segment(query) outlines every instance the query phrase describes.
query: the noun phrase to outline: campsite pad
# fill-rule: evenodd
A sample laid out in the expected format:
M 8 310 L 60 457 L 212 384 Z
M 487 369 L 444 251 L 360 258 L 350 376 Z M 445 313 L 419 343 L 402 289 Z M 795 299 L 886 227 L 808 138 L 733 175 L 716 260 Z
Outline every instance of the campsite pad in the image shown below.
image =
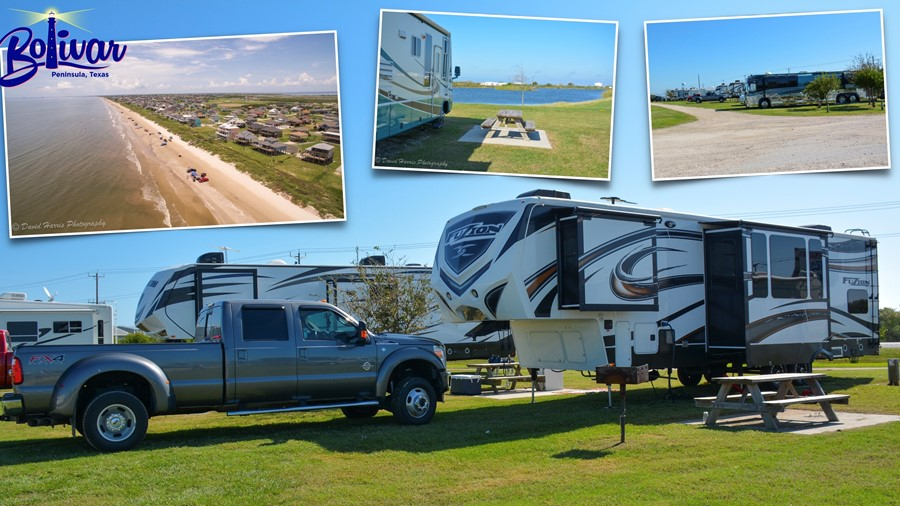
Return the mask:
M 850 429 L 900 421 L 900 416 L 843 412 L 837 411 L 839 422 L 829 422 L 822 411 L 789 409 L 777 415 L 779 428 L 776 432 L 807 435 L 841 431 Z M 766 431 L 762 417 L 758 415 L 719 416 L 714 429 L 739 430 L 757 430 Z M 684 422 L 690 425 L 704 426 L 702 421 Z
M 552 149 L 546 132 L 542 130 L 538 130 L 528 133 L 530 139 L 526 140 L 518 136 L 523 134 L 517 132 L 513 133 L 513 137 L 507 137 L 506 130 L 490 130 L 482 129 L 479 125 L 475 125 L 459 139 L 459 142 L 470 142 L 475 143 L 522 147 L 540 148 L 545 149 Z

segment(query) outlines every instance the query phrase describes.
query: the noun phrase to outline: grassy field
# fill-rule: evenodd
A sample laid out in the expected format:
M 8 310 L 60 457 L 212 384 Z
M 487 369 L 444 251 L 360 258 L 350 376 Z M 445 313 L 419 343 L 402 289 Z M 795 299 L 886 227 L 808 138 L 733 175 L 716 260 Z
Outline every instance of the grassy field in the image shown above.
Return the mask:
M 424 167 L 423 160 L 431 167 L 443 170 L 598 178 L 609 178 L 609 169 L 612 99 L 606 98 L 601 100 L 579 103 L 561 103 L 519 107 L 525 119 L 534 121 L 538 129 L 546 132 L 552 146 L 551 150 L 523 147 L 457 142 L 463 134 L 506 106 L 456 103 L 441 129 L 427 128 L 413 131 L 378 142 L 376 146 L 377 165 L 396 167 Z
M 305 162 L 291 155 L 270 156 L 248 147 L 234 143 L 217 140 L 215 128 L 206 126 L 193 128 L 125 103 L 120 104 L 155 122 L 186 141 L 211 153 L 219 155 L 222 160 L 232 163 L 239 169 L 273 190 L 287 195 L 296 203 L 302 206 L 311 206 L 317 210 L 325 217 L 343 218 L 343 178 L 341 172 L 337 170 L 341 165 L 341 149 L 335 149 L 333 162 L 326 166 Z M 297 143 L 300 151 L 320 141 L 320 137 L 312 135 L 306 143 Z
M 122 503 L 133 505 L 186 504 L 319 504 L 424 505 L 541 504 L 692 505 L 777 504 L 782 505 L 897 504 L 900 463 L 896 456 L 900 435 L 897 423 L 811 436 L 686 426 L 683 422 L 699 420 L 701 413 L 690 398 L 715 393 L 715 387 L 704 384 L 688 389 L 673 382 L 674 401 L 665 398 L 665 380 L 628 389 L 627 442 L 619 446 L 619 408 L 606 409 L 607 395 L 600 392 L 542 397 L 532 406 L 528 399 L 503 401 L 486 397 L 449 396 L 429 425 L 417 427 L 398 426 L 386 412 L 370 420 L 347 420 L 337 411 L 230 418 L 216 413 L 153 418 L 145 441 L 136 450 L 118 454 L 97 454 L 81 439 L 71 439 L 68 428 L 30 428 L 9 423 L 0 424 L 0 465 L 4 472 L 0 504 L 35 505 Z M 848 369 L 831 372 L 823 384 L 827 391 L 851 394 L 850 405 L 837 410 L 900 415 L 900 387 L 888 387 L 884 355 L 871 361 L 882 364 L 878 370 Z M 592 381 L 566 372 L 567 388 L 597 389 Z
M 662 107 L 652 106 L 651 104 L 651 125 L 652 129 L 657 129 L 669 127 L 696 121 L 698 119 L 694 116 Z
M 752 114 L 774 116 L 814 116 L 837 115 L 885 114 L 885 110 L 879 105 L 873 108 L 867 103 L 862 103 L 839 105 L 831 104 L 827 112 L 824 104 L 820 109 L 814 105 L 808 105 L 788 107 L 772 107 L 767 109 L 747 108 L 743 104 L 733 100 L 729 100 L 725 102 L 703 102 L 699 104 L 691 102 L 680 101 L 672 102 L 673 105 L 722 111 L 732 111 Z

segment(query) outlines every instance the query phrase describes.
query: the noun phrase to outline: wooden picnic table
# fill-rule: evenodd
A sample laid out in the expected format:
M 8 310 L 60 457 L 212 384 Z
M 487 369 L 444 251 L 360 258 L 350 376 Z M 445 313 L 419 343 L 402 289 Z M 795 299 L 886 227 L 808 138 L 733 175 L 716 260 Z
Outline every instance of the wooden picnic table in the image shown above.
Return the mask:
M 497 393 L 499 386 L 508 383 L 510 390 L 515 389 L 517 382 L 532 382 L 532 376 L 529 374 L 522 374 L 521 365 L 517 362 L 492 362 L 488 363 L 469 363 L 466 367 L 475 368 L 475 373 L 482 376 L 481 384 L 487 384 L 491 386 L 493 392 Z M 536 380 L 540 382 L 545 380 L 544 375 L 538 375 Z
M 508 109 L 502 109 L 493 117 L 488 118 L 481 124 L 481 128 L 495 132 L 495 135 L 500 135 L 509 138 L 514 137 L 510 134 L 516 133 L 521 140 L 531 140 L 528 134 L 536 131 L 535 121 L 526 121 L 523 116 L 522 110 Z
M 767 429 L 778 430 L 777 414 L 783 412 L 786 407 L 793 404 L 818 404 L 830 422 L 837 422 L 838 418 L 831 405 L 833 403 L 847 403 L 850 395 L 842 394 L 826 394 L 818 380 L 826 375 L 818 373 L 781 373 L 760 375 L 716 377 L 711 380 L 720 384 L 719 393 L 714 397 L 695 397 L 695 406 L 703 408 L 710 408 L 704 424 L 710 427 L 714 426 L 722 410 L 733 410 L 760 414 Z M 801 396 L 794 386 L 794 381 L 805 381 L 813 395 Z M 761 391 L 762 385 L 774 385 L 778 388 L 773 391 Z M 740 386 L 740 393 L 732 394 L 735 386 Z

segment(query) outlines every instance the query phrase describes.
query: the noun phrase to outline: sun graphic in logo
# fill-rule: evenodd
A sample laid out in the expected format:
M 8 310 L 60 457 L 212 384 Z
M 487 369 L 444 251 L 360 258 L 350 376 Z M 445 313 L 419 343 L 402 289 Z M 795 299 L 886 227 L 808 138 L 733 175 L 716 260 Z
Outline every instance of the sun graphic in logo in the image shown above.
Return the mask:
M 48 8 L 46 12 L 36 12 L 12 8 L 8 10 L 23 13 L 26 17 L 26 26 L 30 26 L 52 18 L 88 32 L 90 31 L 79 25 L 81 13 L 87 12 L 94 9 L 88 9 L 66 12 L 57 12 L 59 9 Z

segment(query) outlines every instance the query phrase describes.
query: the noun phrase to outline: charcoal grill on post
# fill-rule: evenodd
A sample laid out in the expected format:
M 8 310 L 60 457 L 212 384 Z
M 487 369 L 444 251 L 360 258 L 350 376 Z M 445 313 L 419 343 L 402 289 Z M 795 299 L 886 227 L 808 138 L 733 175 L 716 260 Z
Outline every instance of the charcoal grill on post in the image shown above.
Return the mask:
M 596 381 L 600 384 L 606 384 L 610 389 L 612 384 L 618 384 L 620 387 L 620 395 L 622 410 L 620 417 L 620 430 L 621 436 L 620 443 L 625 443 L 626 403 L 626 384 L 637 384 L 649 381 L 649 369 L 647 365 L 640 365 L 642 366 L 630 367 L 603 366 L 596 368 Z

